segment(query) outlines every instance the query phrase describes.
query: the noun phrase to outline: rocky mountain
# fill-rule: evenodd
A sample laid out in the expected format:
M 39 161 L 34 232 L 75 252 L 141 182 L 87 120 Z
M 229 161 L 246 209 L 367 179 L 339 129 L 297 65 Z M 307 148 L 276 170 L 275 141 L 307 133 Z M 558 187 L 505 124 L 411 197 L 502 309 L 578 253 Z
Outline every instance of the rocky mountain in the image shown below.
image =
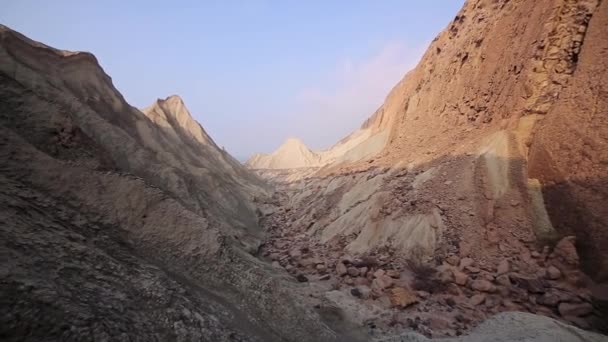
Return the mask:
M 388 135 L 388 130 L 379 129 L 376 127 L 370 127 L 369 120 L 361 128 L 344 138 L 327 150 L 317 151 L 312 151 L 298 139 L 292 138 L 288 139 L 275 151 L 270 154 L 255 154 L 246 162 L 246 166 L 255 170 L 274 170 L 318 168 L 336 164 L 354 162 L 366 159 L 375 155 L 380 152 L 386 143 Z M 302 174 L 303 170 L 299 170 L 298 174 Z
M 259 175 L 276 182 L 284 194 L 285 210 L 269 224 L 276 230 L 267 252 L 269 256 L 288 255 L 289 250 L 307 248 L 327 264 L 343 294 L 354 288 L 365 298 L 421 300 L 419 295 L 401 289 L 416 288 L 418 264 L 434 269 L 443 281 L 457 285 L 450 291 L 456 304 L 444 309 L 475 321 L 499 311 L 523 310 L 559 318 L 584 327 L 605 325 L 605 311 L 592 313 L 592 307 L 606 307 L 606 229 L 606 182 L 608 169 L 604 163 L 606 147 L 606 61 L 608 4 L 597 1 L 467 1 L 448 27 L 431 44 L 418 65 L 393 88 L 382 105 L 361 128 L 387 135 L 369 155 L 325 164 L 313 172 L 258 170 Z M 553 296 L 558 288 L 576 296 L 587 293 L 589 301 L 586 312 L 575 318 L 559 308 L 561 300 L 545 302 L 546 294 Z M 445 299 L 439 290 L 438 296 L 425 294 L 415 310 L 419 316 L 433 311 L 429 320 L 437 320 Z M 364 256 L 384 265 L 382 271 L 391 271 L 395 277 L 384 278 L 376 268 L 356 260 Z M 299 272 L 300 260 L 278 261 L 291 272 Z M 412 314 L 396 313 L 398 322 L 407 326 Z M 546 290 L 526 288 L 528 280 L 544 284 Z M 559 258 L 560 244 L 577 256 Z M 560 270 L 560 278 L 552 279 L 546 274 L 551 266 Z M 355 146 L 371 146 L 374 138 L 364 138 Z M 530 296 L 527 303 L 517 293 L 522 289 Z M 500 268 L 508 263 L 510 270 L 505 278 Z M 431 284 L 420 284 L 418 289 L 427 292 Z M 358 312 L 366 312 L 366 301 L 362 301 Z M 445 315 L 445 321 L 454 322 L 452 314 Z M 477 312 L 469 311 L 471 302 Z
M 258 221 L 265 207 L 258 202 L 271 198 L 267 186 L 216 145 L 199 124 L 194 121 L 180 99 L 174 96 L 157 102 L 142 112 L 126 103 L 92 54 L 53 49 L 2 26 L 0 32 L 0 177 L 0 221 L 2 266 L 0 292 L 2 302 L 0 332 L 3 340 L 211 340 L 336 340 L 338 335 L 324 319 L 289 290 L 291 283 L 247 252 L 255 252 L 265 236 Z
M 326 151 L 314 151 L 292 138 L 271 155 L 258 155 L 247 163 L 257 176 L 219 148 L 190 114 L 180 97 L 170 96 L 141 111 L 127 104 L 91 53 L 60 51 L 29 39 L 7 27 L 0 26 L 0 250 L 0 336 L 3 340 L 358 341 L 423 341 L 442 336 L 447 341 L 605 341 L 608 302 L 606 276 L 606 181 L 607 107 L 608 2 L 596 0 L 470 0 L 431 44 L 419 64 L 394 87 L 380 108 L 356 131 Z
M 257 169 L 292 169 L 314 167 L 320 166 L 321 161 L 319 155 L 308 148 L 304 143 L 299 140 L 294 138 L 290 138 L 285 141 L 278 149 L 269 155 L 261 154 L 256 154 L 249 159 L 245 164 L 249 167 Z

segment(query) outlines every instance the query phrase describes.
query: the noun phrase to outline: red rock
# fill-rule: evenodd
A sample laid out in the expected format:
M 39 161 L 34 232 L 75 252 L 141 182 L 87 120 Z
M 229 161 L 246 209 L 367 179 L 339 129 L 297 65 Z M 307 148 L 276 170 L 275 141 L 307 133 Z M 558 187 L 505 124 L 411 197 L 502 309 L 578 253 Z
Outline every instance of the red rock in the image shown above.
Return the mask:
M 545 274 L 546 278 L 550 279 L 551 280 L 556 280 L 560 278 L 562 274 L 560 270 L 554 266 L 550 266 L 546 269 Z
M 553 252 L 556 257 L 560 259 L 564 262 L 573 266 L 578 266 L 579 262 L 579 257 L 575 246 L 576 238 L 573 236 L 569 236 L 561 239 L 555 247 Z
M 486 295 L 484 294 L 474 294 L 470 299 L 470 304 L 473 306 L 477 306 L 483 303 L 486 299 Z
M 361 277 L 360 276 L 354 279 L 355 286 L 356 285 L 369 285 L 370 283 L 370 282 L 367 278 Z
M 469 258 L 468 257 L 460 260 L 460 263 L 459 267 L 461 270 L 469 266 L 473 266 L 474 262 L 475 261 L 471 258 Z
M 481 272 L 481 269 L 477 267 L 469 266 L 464 269 L 470 273 L 476 274 Z
M 453 270 L 453 274 L 454 282 L 459 285 L 463 286 L 466 285 L 467 282 L 469 277 L 464 273 L 457 270 Z
M 386 272 L 382 269 L 380 269 L 376 270 L 373 274 L 373 276 L 376 278 L 378 278 L 384 275 L 385 273 Z
M 486 280 L 484 280 L 478 279 L 471 282 L 471 288 L 478 291 L 483 292 L 495 292 L 496 290 L 496 286 L 492 284 L 492 283 Z
M 510 279 L 519 287 L 526 290 L 531 293 L 545 293 L 545 281 L 537 277 L 530 276 L 526 276 L 515 274 L 511 274 Z
M 341 262 L 339 262 L 336 266 L 336 273 L 340 276 L 342 276 L 346 275 L 348 271 L 346 266 Z
M 402 287 L 397 287 L 392 289 L 391 289 L 389 297 L 392 306 L 395 307 L 402 308 L 402 309 L 407 307 L 418 302 L 417 298 L 414 292 L 409 289 Z
M 560 296 L 554 293 L 545 293 L 537 299 L 537 303 L 543 305 L 547 306 L 554 307 L 558 305 L 560 301 Z
M 593 310 L 593 306 L 588 303 L 561 303 L 558 307 L 559 314 L 563 317 L 570 316 L 574 316 L 578 317 L 583 316 L 590 314 Z
M 372 289 L 374 290 L 378 290 L 378 292 L 383 292 L 381 291 L 392 286 L 393 282 L 392 278 L 389 277 L 385 275 L 375 278 L 372 282 Z
M 400 272 L 396 270 L 387 270 L 386 273 L 386 275 L 392 278 L 398 279 L 399 277 L 400 279 Z
M 504 274 L 508 273 L 510 270 L 510 265 L 508 260 L 505 259 L 501 261 L 497 267 L 496 275 L 498 276 Z
M 447 257 L 446 260 L 447 263 L 453 266 L 458 266 L 459 262 L 460 262 L 460 258 L 458 256 L 454 255 L 451 255 Z
M 354 267 L 348 267 L 347 272 L 350 276 L 355 277 L 357 277 L 359 274 L 360 273 L 358 268 Z

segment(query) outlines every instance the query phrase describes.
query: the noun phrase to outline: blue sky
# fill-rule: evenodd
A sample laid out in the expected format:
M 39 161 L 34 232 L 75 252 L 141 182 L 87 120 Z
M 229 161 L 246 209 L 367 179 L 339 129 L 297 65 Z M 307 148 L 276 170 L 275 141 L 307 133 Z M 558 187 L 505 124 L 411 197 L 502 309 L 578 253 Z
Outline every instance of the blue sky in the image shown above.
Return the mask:
M 391 1 L 265 1 L 261 0 L 219 1 L 117 1 L 58 0 L 52 1 L 2 0 L 0 22 L 33 38 L 60 49 L 89 51 L 94 53 L 119 90 L 132 105 L 142 108 L 159 98 L 174 94 L 180 95 L 192 113 L 216 141 L 234 155 L 243 158 L 255 152 L 271 152 L 289 137 L 298 137 L 314 149 L 326 148 L 356 128 L 379 106 L 390 89 L 418 60 L 431 40 L 444 28 L 462 6 L 463 0 Z

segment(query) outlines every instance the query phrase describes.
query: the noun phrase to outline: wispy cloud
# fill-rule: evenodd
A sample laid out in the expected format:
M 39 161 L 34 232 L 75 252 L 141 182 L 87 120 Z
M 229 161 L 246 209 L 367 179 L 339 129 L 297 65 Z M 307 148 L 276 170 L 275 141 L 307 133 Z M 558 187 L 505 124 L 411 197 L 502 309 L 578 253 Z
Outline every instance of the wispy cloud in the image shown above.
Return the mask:
M 296 135 L 300 135 L 308 143 L 317 148 L 322 147 L 327 147 L 357 127 L 379 107 L 390 90 L 405 74 L 409 70 L 416 65 L 426 46 L 411 47 L 401 43 L 394 42 L 386 45 L 379 51 L 369 58 L 362 60 L 355 60 L 348 58 L 337 64 L 333 71 L 317 84 L 304 87 L 295 97 L 295 107 L 297 108 L 292 125 L 297 130 Z

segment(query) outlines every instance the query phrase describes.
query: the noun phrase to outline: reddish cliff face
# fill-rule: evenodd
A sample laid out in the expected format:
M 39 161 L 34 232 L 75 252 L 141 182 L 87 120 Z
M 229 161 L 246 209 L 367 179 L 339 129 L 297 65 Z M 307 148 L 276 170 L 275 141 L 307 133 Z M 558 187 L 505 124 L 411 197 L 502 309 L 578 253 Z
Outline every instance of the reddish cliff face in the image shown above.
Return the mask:
M 529 156 L 529 177 L 539 178 L 544 186 L 543 192 L 548 211 L 556 228 L 561 232 L 574 233 L 578 238 L 578 246 L 585 266 L 589 274 L 596 274 L 599 279 L 608 279 L 608 79 L 608 2 L 603 1 L 596 10 L 590 22 L 571 77 L 560 92 L 559 99 L 553 104 L 540 124 L 533 138 Z
M 418 65 L 397 84 L 378 111 L 363 125 L 368 128 L 390 131 L 389 141 L 377 160 L 379 164 L 392 165 L 401 160 L 418 165 L 447 157 L 474 153 L 485 148 L 491 135 L 501 131 L 516 149 L 510 149 L 501 157 L 520 164 L 522 177 L 540 179 L 551 222 L 561 234 L 575 234 L 588 272 L 599 278 L 606 278 L 608 266 L 603 264 L 608 244 L 605 202 L 608 191 L 606 183 L 607 165 L 606 83 L 607 5 L 596 0 L 492 1 L 479 0 L 467 2 L 447 28 L 434 40 Z

